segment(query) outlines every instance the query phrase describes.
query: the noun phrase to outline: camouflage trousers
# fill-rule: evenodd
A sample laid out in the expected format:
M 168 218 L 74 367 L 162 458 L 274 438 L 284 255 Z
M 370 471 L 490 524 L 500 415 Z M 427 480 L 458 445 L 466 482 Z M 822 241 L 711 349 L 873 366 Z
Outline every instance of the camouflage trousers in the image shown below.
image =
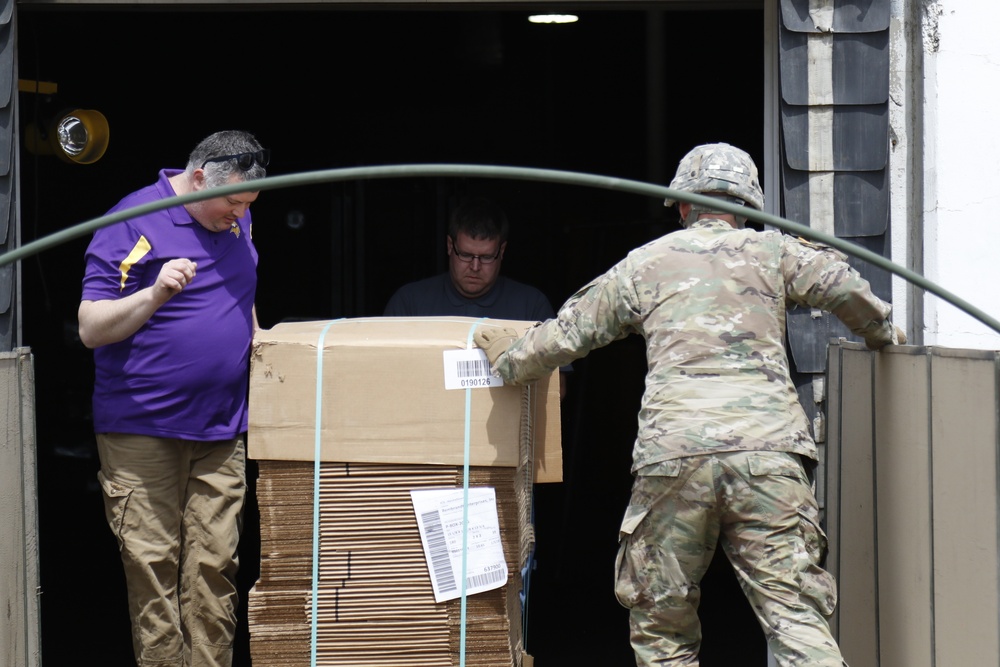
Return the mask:
M 845 664 L 826 620 L 836 607 L 836 585 L 832 576 L 819 565 L 826 551 L 826 537 L 818 523 L 818 505 L 798 455 L 780 452 L 736 452 L 682 458 L 648 466 L 635 478 L 630 503 L 620 529 L 620 545 L 616 561 L 616 597 L 630 612 L 631 641 L 639 667 L 697 665 L 702 633 L 697 613 L 700 597 L 700 582 L 709 565 L 717 544 L 721 544 L 764 631 L 770 649 L 780 667 L 841 667 Z

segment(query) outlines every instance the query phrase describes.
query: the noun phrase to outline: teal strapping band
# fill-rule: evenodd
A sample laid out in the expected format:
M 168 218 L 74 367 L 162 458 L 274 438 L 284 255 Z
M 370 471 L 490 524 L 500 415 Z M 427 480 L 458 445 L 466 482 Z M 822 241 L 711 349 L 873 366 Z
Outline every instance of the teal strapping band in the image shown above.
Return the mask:
M 466 589 L 467 571 L 467 528 L 468 524 L 470 449 L 471 429 L 471 387 L 466 387 L 463 481 L 463 509 L 461 575 L 461 602 L 459 667 L 465 667 L 466 645 L 467 597 Z M 473 349 L 473 334 L 475 329 L 486 318 L 482 318 L 471 325 L 467 339 L 467 349 Z
M 323 357 L 326 334 L 335 321 L 331 321 L 322 329 L 317 343 L 315 425 L 314 430 L 314 487 L 313 510 L 312 586 L 310 644 L 310 667 L 315 667 L 317 663 L 318 594 L 319 574 L 320 514 L 319 510 L 321 455 L 321 427 L 323 372 Z
M 313 528 L 311 625 L 310 630 L 310 666 L 315 667 L 317 663 L 317 649 L 319 562 L 320 523 L 319 512 L 321 456 L 321 430 L 323 367 L 323 356 L 326 334 L 335 321 L 331 321 L 323 328 L 317 341 L 315 422 L 314 431 L 314 473 Z M 465 666 L 466 642 L 467 596 L 466 591 L 467 569 L 467 537 L 471 423 L 471 388 L 466 388 L 463 482 L 463 520 L 462 543 L 460 645 L 460 667 Z M 471 350 L 474 330 L 486 318 L 482 318 L 471 326 L 467 338 L 467 348 Z

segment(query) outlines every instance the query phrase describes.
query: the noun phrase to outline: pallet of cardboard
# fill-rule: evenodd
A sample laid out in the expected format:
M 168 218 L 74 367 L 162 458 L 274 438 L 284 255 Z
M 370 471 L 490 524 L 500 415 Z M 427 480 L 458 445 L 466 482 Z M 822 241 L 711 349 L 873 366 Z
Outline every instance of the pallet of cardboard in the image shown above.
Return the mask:
M 251 652 L 255 665 L 309 665 L 314 650 L 317 665 L 388 667 L 519 666 L 531 663 L 521 643 L 521 572 L 535 540 L 529 517 L 532 482 L 561 480 L 558 381 L 553 376 L 529 388 L 507 386 L 456 391 L 442 386 L 443 351 L 468 348 L 472 329 L 483 322 L 470 318 L 375 318 L 282 324 L 256 335 L 251 369 L 249 455 L 258 461 L 257 491 L 261 517 L 261 574 L 249 597 Z M 436 603 L 410 494 L 412 490 L 463 487 L 493 487 L 509 579 L 501 588 Z M 485 320 L 523 331 L 533 323 Z M 318 554 L 318 577 L 313 578 L 314 554 Z M 319 505 L 318 522 L 314 524 L 313 507 Z

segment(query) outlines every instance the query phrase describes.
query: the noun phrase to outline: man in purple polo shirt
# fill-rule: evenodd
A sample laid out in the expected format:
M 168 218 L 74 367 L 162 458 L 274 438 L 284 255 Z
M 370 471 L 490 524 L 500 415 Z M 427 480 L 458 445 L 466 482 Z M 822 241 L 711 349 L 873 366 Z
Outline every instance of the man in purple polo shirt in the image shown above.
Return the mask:
M 248 191 L 220 196 L 137 216 L 97 231 L 88 247 L 79 316 L 80 340 L 95 353 L 93 410 L 107 520 L 118 541 L 126 577 L 135 656 L 139 666 L 231 666 L 238 602 L 236 577 L 245 493 L 245 446 L 249 351 L 256 324 L 254 311 L 257 253 L 251 239 L 250 207 L 259 192 Z M 162 169 L 157 182 L 125 197 L 111 212 L 234 183 L 263 179 L 270 155 L 250 133 L 224 130 L 205 138 L 191 153 L 185 170 Z

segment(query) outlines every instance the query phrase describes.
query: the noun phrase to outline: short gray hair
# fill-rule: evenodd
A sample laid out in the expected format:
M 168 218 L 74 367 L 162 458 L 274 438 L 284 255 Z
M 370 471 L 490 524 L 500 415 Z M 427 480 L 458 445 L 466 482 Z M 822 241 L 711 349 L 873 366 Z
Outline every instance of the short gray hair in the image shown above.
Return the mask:
M 186 173 L 190 177 L 196 169 L 204 167 L 206 187 L 211 188 L 229 184 L 235 175 L 240 182 L 266 178 L 266 167 L 255 162 L 249 170 L 243 171 L 238 166 L 236 160 L 213 161 L 206 163 L 210 159 L 219 157 L 260 151 L 263 147 L 253 135 L 248 132 L 236 130 L 227 130 L 214 133 L 201 141 L 190 154 L 186 168 Z

